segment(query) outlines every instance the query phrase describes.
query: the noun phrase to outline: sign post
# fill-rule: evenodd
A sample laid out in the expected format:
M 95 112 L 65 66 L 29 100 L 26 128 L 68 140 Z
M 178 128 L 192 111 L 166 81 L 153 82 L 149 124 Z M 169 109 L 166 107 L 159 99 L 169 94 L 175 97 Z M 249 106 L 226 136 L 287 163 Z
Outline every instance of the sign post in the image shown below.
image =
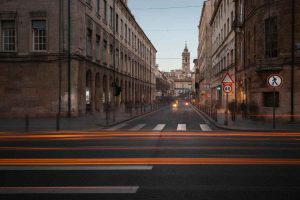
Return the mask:
M 232 86 L 234 82 L 230 76 L 229 73 L 227 73 L 224 78 L 222 82 L 223 86 L 223 91 L 226 95 L 226 105 L 225 114 L 224 125 L 227 126 L 228 124 L 228 111 L 229 113 L 228 107 L 229 101 L 228 103 L 229 98 L 228 94 L 232 92 L 232 90 L 233 86 Z
M 281 76 L 277 74 L 273 74 L 269 76 L 267 82 L 269 86 L 273 88 L 273 129 L 277 128 L 276 127 L 276 90 L 275 90 L 276 88 L 281 86 L 283 84 L 283 80 L 282 76 Z

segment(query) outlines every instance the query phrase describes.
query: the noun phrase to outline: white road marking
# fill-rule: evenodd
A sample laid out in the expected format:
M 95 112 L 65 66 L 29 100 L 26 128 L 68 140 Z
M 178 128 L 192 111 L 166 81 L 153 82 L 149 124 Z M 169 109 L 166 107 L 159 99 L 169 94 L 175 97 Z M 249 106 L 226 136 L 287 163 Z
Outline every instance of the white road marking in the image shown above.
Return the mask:
M 165 128 L 166 124 L 159 124 L 152 130 L 155 131 L 161 131 Z
M 108 129 L 106 130 L 113 131 L 114 131 L 122 128 L 128 125 L 127 123 L 122 123 L 124 124 L 120 124 L 115 126 Z
M 186 131 L 186 124 L 178 124 L 177 129 L 177 131 Z
M 133 194 L 137 192 L 139 188 L 138 186 L 97 186 L 95 187 L 0 187 L 0 194 L 63 194 L 61 193 L 70 194 L 122 194 Z
M 200 124 L 200 127 L 202 131 L 208 131 L 206 132 L 211 131 L 213 130 L 206 124 Z
M 2 166 L 0 167 L 0 171 L 91 171 L 110 171 L 110 170 L 115 171 L 119 171 L 126 170 L 124 171 L 139 170 L 143 171 L 148 170 L 152 170 L 154 166 L 148 165 L 108 165 L 106 166 Z
M 140 124 L 136 126 L 131 129 L 128 130 L 132 131 L 137 131 L 141 129 L 147 125 L 145 124 Z

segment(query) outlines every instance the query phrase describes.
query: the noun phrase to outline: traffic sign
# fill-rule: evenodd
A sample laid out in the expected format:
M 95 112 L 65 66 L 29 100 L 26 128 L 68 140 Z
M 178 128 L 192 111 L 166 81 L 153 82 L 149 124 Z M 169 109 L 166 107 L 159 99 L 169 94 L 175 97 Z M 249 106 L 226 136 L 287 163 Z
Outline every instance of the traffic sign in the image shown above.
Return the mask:
M 267 82 L 269 86 L 274 88 L 279 87 L 283 84 L 283 80 L 282 76 L 281 76 L 277 74 L 273 74 L 269 76 Z
M 232 84 L 223 84 L 223 91 L 227 94 L 232 92 Z
M 234 82 L 230 75 L 229 74 L 228 72 L 223 79 L 222 82 L 223 84 L 234 83 Z

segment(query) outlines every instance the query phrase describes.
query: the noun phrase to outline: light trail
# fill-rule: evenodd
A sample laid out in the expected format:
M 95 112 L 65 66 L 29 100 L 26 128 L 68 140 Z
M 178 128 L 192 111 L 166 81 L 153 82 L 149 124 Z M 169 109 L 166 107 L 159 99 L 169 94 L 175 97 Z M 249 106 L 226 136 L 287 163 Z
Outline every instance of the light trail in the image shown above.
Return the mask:
M 0 159 L 0 166 L 63 166 L 71 166 L 100 165 L 300 165 L 300 159 L 271 158 L 71 158 L 59 159 L 55 158 L 49 159 Z
M 0 151 L 80 151 L 84 150 L 91 151 L 104 150 L 108 151 L 112 150 L 117 151 L 121 151 L 125 150 L 130 151 L 141 151 L 139 150 L 149 151 L 156 150 L 154 151 L 161 150 L 261 150 L 292 151 L 300 151 L 300 147 L 262 147 L 252 146 L 250 147 L 244 146 L 200 146 L 202 147 L 196 146 L 159 146 L 161 147 L 155 146 L 92 146 L 70 147 L 23 147 L 15 146 L 17 147 L 11 146 L 13 147 L 0 147 Z
M 85 132 L 71 133 L 67 133 L 45 134 L 26 134 L 20 135 L 11 133 L 6 135 L 0 135 L 0 139 L 24 139 L 22 138 L 31 139 L 49 139 L 53 138 L 56 139 L 63 138 L 61 139 L 71 138 L 75 138 L 77 139 L 89 137 L 100 137 L 98 138 L 105 137 L 147 137 L 151 136 L 160 137 L 168 136 L 181 137 L 188 137 L 186 136 L 195 137 L 300 137 L 300 132 L 274 132 L 276 133 L 270 132 L 229 132 L 231 133 L 223 132 L 187 132 L 183 133 L 179 132 L 125 132 L 110 132 L 104 131 L 102 132 Z

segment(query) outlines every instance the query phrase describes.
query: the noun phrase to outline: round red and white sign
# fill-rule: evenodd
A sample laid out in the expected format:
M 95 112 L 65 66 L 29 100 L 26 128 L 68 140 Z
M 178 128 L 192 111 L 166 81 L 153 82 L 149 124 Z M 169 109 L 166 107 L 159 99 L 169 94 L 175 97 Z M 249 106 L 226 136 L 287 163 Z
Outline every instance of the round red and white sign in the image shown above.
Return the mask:
M 283 80 L 282 76 L 281 76 L 277 74 L 273 74 L 269 76 L 267 82 L 268 80 L 268 85 L 271 87 L 279 87 L 283 84 Z
M 232 85 L 230 84 L 225 84 L 227 85 L 223 85 L 223 91 L 226 93 L 231 93 L 232 91 Z

